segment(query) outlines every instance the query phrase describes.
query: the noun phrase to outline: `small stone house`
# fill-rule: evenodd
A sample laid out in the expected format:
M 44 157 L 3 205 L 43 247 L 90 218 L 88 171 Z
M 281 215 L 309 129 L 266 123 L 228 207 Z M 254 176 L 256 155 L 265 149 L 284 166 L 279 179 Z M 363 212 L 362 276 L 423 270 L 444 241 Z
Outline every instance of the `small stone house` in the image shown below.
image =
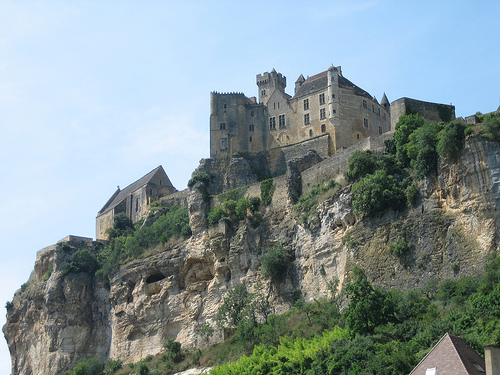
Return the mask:
M 96 220 L 96 239 L 107 239 L 106 231 L 113 226 L 114 216 L 119 213 L 124 213 L 129 217 L 133 224 L 137 223 L 148 211 L 149 205 L 156 200 L 171 194 L 177 191 L 171 183 L 161 164 L 156 168 L 141 178 L 122 190 L 118 187 L 114 194 L 110 198 L 98 213 Z
M 486 361 L 460 337 L 446 333 L 424 358 L 420 362 L 411 372 L 410 375 L 500 375 L 499 356 L 500 349 L 492 346 L 484 346 Z

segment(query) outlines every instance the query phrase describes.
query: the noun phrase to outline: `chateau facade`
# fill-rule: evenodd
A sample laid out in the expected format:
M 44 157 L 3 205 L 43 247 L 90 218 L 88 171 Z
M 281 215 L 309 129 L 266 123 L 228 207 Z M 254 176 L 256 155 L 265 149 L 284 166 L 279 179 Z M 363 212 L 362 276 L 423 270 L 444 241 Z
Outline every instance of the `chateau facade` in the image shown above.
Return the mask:
M 411 102 L 417 113 L 430 120 L 434 120 L 442 106 L 448 108 L 454 118 L 454 107 L 404 98 L 397 100 L 397 113 L 391 117 L 391 105 L 384 93 L 380 103 L 376 98 L 350 81 L 342 75 L 341 67 L 331 66 L 328 70 L 305 79 L 301 74 L 296 82 L 294 96 L 290 96 L 285 91 L 287 78 L 275 70 L 257 75 L 256 80 L 259 92 L 258 100 L 254 97 L 249 98 L 241 93 L 211 93 L 210 138 L 210 158 L 228 157 L 237 152 L 254 153 L 276 149 L 306 141 L 319 136 L 328 136 L 328 155 L 334 155 L 340 150 L 348 147 L 365 138 L 377 136 L 394 130 L 397 119 L 409 109 L 406 105 Z

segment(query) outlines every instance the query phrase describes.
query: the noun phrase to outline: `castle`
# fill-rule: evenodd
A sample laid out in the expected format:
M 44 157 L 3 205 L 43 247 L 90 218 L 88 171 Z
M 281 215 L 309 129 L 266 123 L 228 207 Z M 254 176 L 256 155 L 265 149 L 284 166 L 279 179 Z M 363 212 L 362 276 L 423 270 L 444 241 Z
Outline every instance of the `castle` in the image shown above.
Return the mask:
M 418 113 L 429 121 L 448 121 L 454 119 L 454 106 L 424 102 L 407 98 L 402 98 L 390 104 L 384 92 L 380 103 L 373 96 L 343 76 L 341 68 L 332 65 L 329 69 L 305 79 L 302 73 L 295 83 L 295 91 L 293 97 L 285 93 L 286 77 L 274 70 L 257 75 L 256 79 L 259 92 L 258 102 L 255 97 L 248 98 L 243 93 L 211 93 L 210 136 L 210 158 L 228 157 L 236 153 L 258 153 L 301 143 L 317 137 L 326 136 L 328 157 L 368 137 L 375 137 L 394 130 L 395 125 L 401 115 L 410 112 Z M 444 112 L 449 113 L 452 117 L 445 120 L 441 118 Z
M 406 113 L 417 113 L 429 121 L 435 122 L 448 121 L 455 119 L 455 110 L 454 106 L 425 102 L 408 98 L 402 98 L 390 103 L 384 93 L 380 104 L 376 98 L 344 77 L 340 67 L 331 66 L 328 70 L 306 78 L 301 74 L 295 83 L 295 92 L 293 97 L 285 93 L 286 77 L 274 70 L 257 75 L 256 79 L 259 92 L 259 99 L 246 97 L 243 93 L 210 93 L 210 159 L 206 159 L 204 163 L 211 175 L 221 173 L 215 160 L 225 160 L 236 154 L 265 154 L 271 175 L 279 175 L 287 169 L 286 163 L 294 158 L 303 156 L 311 150 L 315 151 L 321 160 L 349 147 L 394 131 L 395 126 L 400 116 Z M 114 215 L 124 212 L 134 224 L 147 214 L 149 205 L 159 198 L 170 196 L 176 192 L 163 168 L 160 166 L 122 190 L 118 189 L 99 212 L 96 219 L 96 239 L 107 239 L 107 229 L 113 226 Z M 226 188 L 236 188 L 226 181 Z M 222 192 L 214 189 L 214 194 Z M 215 163 L 206 163 L 212 159 Z

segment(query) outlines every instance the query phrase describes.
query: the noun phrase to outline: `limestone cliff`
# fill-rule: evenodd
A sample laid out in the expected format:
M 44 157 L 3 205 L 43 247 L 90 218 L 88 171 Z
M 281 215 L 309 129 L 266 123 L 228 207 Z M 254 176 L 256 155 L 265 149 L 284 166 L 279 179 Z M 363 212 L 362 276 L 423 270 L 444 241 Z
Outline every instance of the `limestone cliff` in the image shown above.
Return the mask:
M 262 208 L 263 220 L 256 228 L 246 221 L 233 228 L 223 225 L 208 229 L 203 218 L 208 205 L 196 185 L 191 188 L 188 198 L 193 236 L 187 240 L 167 247 L 156 254 L 121 265 L 107 285 L 84 273 L 63 275 L 61 270 L 68 256 L 61 245 L 54 245 L 40 251 L 27 287 L 16 293 L 3 330 L 12 355 L 13 374 L 42 375 L 62 372 L 82 358 L 97 356 L 102 359 L 118 358 L 128 362 L 161 352 L 166 337 L 173 337 L 184 346 L 204 346 L 199 333 L 202 322 L 214 323 L 217 312 L 227 291 L 243 282 L 251 291 L 259 282 L 272 302 L 276 314 L 290 309 L 293 297 L 299 290 L 307 301 L 327 295 L 327 282 L 338 277 L 340 290 L 353 266 L 359 264 L 376 286 L 410 288 L 424 285 L 429 278 L 445 279 L 472 274 L 481 270 L 489 254 L 496 250 L 500 232 L 498 211 L 500 203 L 500 145 L 475 136 L 469 138 L 458 160 L 440 160 L 439 173 L 423 181 L 419 187 L 421 196 L 415 207 L 398 213 L 390 211 L 374 219 L 357 218 L 351 204 L 352 197 L 348 185 L 317 206 L 315 213 L 300 219 L 290 204 L 286 176 L 275 178 L 276 190 L 271 206 Z M 261 276 L 261 256 L 274 242 L 279 242 L 294 255 L 288 270 L 287 280 L 277 289 Z M 401 257 L 394 256 L 388 247 L 401 236 L 410 244 L 410 252 Z M 247 187 L 247 195 L 258 195 L 260 191 L 257 183 Z M 215 332 L 211 342 L 223 341 L 223 332 Z M 238 186 L 238 181 L 231 179 L 231 188 Z M 247 183 L 255 179 L 249 175 Z

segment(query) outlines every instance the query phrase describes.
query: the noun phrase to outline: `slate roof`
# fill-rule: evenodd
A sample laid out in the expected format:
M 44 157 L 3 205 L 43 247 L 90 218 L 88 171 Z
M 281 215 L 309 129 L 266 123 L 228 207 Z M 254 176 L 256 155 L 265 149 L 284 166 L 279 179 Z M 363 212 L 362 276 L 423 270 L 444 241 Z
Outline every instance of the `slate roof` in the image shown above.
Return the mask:
M 109 211 L 114 208 L 119 204 L 128 196 L 132 193 L 148 183 L 158 171 L 162 170 L 164 174 L 165 173 L 161 165 L 156 168 L 138 180 L 128 186 L 122 190 L 118 188 L 108 201 L 98 213 L 98 216 L 104 213 Z
M 304 82 L 297 90 L 294 97 L 298 97 L 307 96 L 314 92 L 321 91 L 326 89 L 328 84 L 327 71 L 325 71 L 320 73 L 313 76 L 307 78 Z M 374 99 L 371 95 L 344 77 L 339 75 L 339 87 L 344 88 L 353 89 L 355 94 L 358 95 L 363 96 L 369 99 Z
M 424 358 L 420 362 L 412 371 L 409 375 L 426 375 L 427 369 L 436 368 L 436 375 L 485 375 L 485 360 L 461 338 L 450 334 L 446 333 Z

